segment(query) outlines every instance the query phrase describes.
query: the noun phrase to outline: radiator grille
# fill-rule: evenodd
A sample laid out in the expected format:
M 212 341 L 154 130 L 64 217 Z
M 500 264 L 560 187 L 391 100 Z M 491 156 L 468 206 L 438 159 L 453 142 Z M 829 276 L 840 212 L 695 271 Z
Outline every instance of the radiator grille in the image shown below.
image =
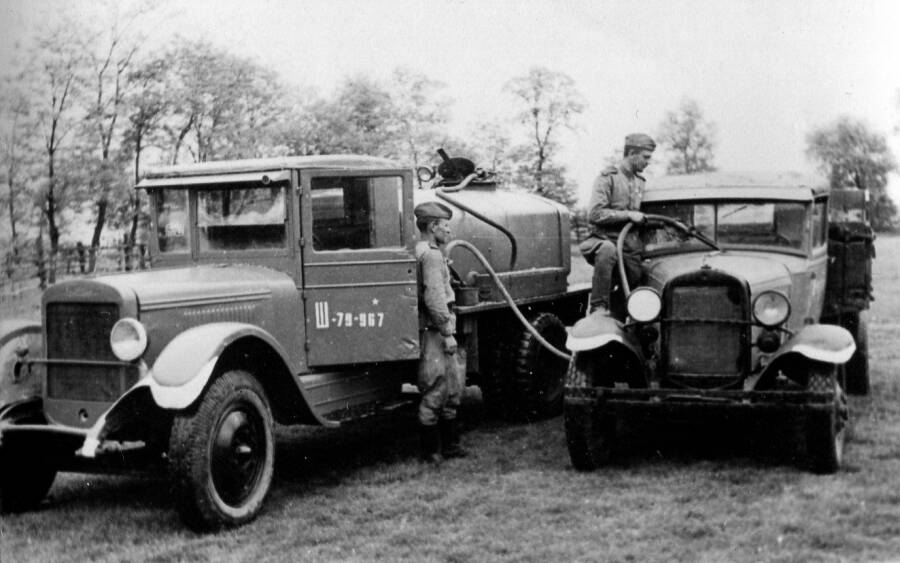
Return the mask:
M 664 322 L 667 365 L 667 373 L 672 374 L 707 376 L 727 376 L 740 374 L 742 370 L 745 328 L 743 324 L 744 316 L 741 295 L 738 287 L 722 285 L 714 286 L 691 286 L 672 288 L 668 313 Z
M 78 363 L 79 361 L 118 362 L 109 345 L 109 334 L 118 317 L 118 309 L 114 304 L 82 303 L 49 303 L 46 310 L 47 356 L 50 362 L 47 368 L 47 393 L 50 398 L 58 399 L 112 402 L 138 380 L 137 367 L 112 365 Z
M 109 334 L 118 317 L 117 307 L 113 304 L 77 303 L 49 303 L 46 311 L 47 349 L 48 359 L 85 359 L 103 361 L 116 361 L 109 343 Z

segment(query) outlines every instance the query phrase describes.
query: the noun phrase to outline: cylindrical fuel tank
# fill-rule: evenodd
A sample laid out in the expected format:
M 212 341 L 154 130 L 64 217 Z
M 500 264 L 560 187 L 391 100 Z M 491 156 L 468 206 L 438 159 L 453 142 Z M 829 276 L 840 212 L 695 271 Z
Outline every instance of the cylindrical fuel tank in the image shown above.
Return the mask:
M 522 297 L 565 291 L 570 265 L 569 211 L 561 204 L 533 194 L 498 189 L 494 182 L 471 183 L 462 190 L 453 192 L 451 187 L 442 193 L 440 188 L 415 190 L 414 195 L 415 205 L 427 201 L 439 201 L 454 210 L 450 221 L 453 238 L 465 240 L 476 246 L 485 256 L 495 271 L 510 274 L 501 277 L 510 280 L 514 294 Z M 463 248 L 453 248 L 450 257 L 454 270 L 465 279 L 471 271 L 482 275 L 487 271 L 470 252 Z M 506 229 L 515 241 L 515 264 L 510 268 L 514 245 L 506 233 L 476 215 L 481 215 Z

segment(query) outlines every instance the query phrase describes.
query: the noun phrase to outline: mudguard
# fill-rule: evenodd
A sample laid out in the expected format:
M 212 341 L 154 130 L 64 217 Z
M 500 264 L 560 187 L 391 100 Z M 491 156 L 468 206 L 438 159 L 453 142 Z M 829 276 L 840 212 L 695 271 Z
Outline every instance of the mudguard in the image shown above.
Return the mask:
M 243 323 L 214 323 L 190 328 L 172 340 L 160 354 L 150 371 L 149 387 L 154 400 L 158 406 L 168 409 L 184 409 L 193 403 L 201 394 L 212 374 L 222 353 L 230 344 L 243 337 L 252 336 L 264 341 L 278 354 L 285 366 L 290 366 L 287 355 L 277 341 L 267 332 L 256 326 Z
M 630 347 L 627 342 L 622 324 L 615 319 L 601 312 L 596 312 L 579 320 L 571 327 L 567 329 L 568 335 L 565 347 L 574 352 L 580 352 L 599 349 L 613 342 L 618 342 Z
M 607 356 L 621 362 L 620 366 L 631 365 L 633 372 L 640 375 L 644 380 L 638 384 L 644 385 L 649 377 L 648 366 L 641 349 L 641 346 L 632 333 L 624 330 L 622 323 L 602 312 L 596 312 L 579 320 L 571 328 L 567 328 L 568 332 L 566 347 L 578 354 L 603 351 L 607 352 Z
M 768 366 L 763 375 L 780 368 L 781 360 L 793 355 L 798 355 L 812 361 L 836 364 L 844 364 L 851 358 L 857 348 L 850 332 L 843 328 L 835 325 L 814 324 L 805 326 L 778 349 L 771 358 Z

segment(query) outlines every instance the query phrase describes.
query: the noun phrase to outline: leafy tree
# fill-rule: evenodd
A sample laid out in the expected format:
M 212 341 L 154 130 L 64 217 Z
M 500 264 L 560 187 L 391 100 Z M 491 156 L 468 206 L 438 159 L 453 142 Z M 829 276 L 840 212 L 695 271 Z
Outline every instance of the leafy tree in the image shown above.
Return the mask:
M 0 88 L 0 156 L 0 175 L 7 188 L 3 203 L 9 222 L 10 260 L 15 261 L 18 255 L 19 245 L 19 230 L 16 225 L 28 216 L 28 200 L 27 184 L 36 154 L 34 143 L 36 128 L 32 106 L 25 90 L 20 85 L 23 76 L 19 72 L 18 76 L 5 77 Z
M 39 38 L 34 49 L 34 72 L 29 77 L 33 91 L 44 93 L 36 101 L 36 114 L 43 143 L 46 171 L 44 187 L 38 194 L 38 204 L 46 221 L 50 245 L 50 263 L 49 282 L 55 283 L 55 263 L 59 248 L 61 213 L 67 206 L 66 198 L 72 191 L 73 184 L 68 175 L 74 169 L 66 166 L 63 160 L 67 138 L 79 121 L 77 97 L 84 88 L 84 67 L 83 50 L 72 47 L 80 44 L 77 29 L 69 26 L 65 21 Z
M 807 137 L 807 156 L 817 163 L 820 170 L 827 175 L 833 188 L 856 187 L 870 192 L 869 214 L 874 228 L 880 230 L 891 228 L 893 219 L 896 214 L 896 207 L 885 191 L 888 173 L 896 169 L 896 163 L 883 134 L 872 132 L 864 122 L 845 116 L 839 118 L 831 124 L 813 130 Z
M 514 167 L 511 157 L 512 143 L 505 126 L 497 120 L 477 125 L 468 136 L 474 146 L 472 157 L 477 165 L 496 174 L 496 179 L 501 186 L 509 186 L 513 179 Z
M 125 111 L 127 90 L 132 84 L 129 77 L 134 58 L 143 37 L 134 27 L 135 21 L 145 13 L 143 9 L 128 12 L 121 18 L 117 5 L 110 5 L 108 21 L 97 23 L 98 31 L 85 46 L 89 77 L 85 88 L 91 94 L 85 117 L 83 136 L 85 147 L 85 162 L 90 170 L 89 182 L 94 201 L 95 221 L 90 247 L 95 250 L 99 247 L 102 232 L 107 222 L 110 207 L 127 198 L 130 191 L 127 173 L 128 157 L 123 150 L 123 124 L 120 119 Z M 91 252 L 91 271 L 96 252 Z
M 171 109 L 163 127 L 169 137 L 170 163 L 176 163 L 187 153 L 195 163 L 209 160 L 259 156 L 257 149 L 260 140 L 266 137 L 268 129 L 284 111 L 280 101 L 283 89 L 273 72 L 248 59 L 235 56 L 204 41 L 181 41 L 170 53 L 172 65 L 166 78 L 169 86 L 166 90 Z
M 715 125 L 705 120 L 697 102 L 685 97 L 677 111 L 669 111 L 660 127 L 658 141 L 661 146 L 672 155 L 667 167 L 667 172 L 671 174 L 687 174 L 715 170 L 713 163 L 713 155 L 715 131 Z
M 585 104 L 572 79 L 565 74 L 540 67 L 534 67 L 525 75 L 513 78 L 503 88 L 512 96 L 519 108 L 517 119 L 529 132 L 530 141 L 516 153 L 527 160 L 521 161 L 518 168 L 519 178 L 530 191 L 565 202 L 574 201 L 574 185 L 564 180 L 565 168 L 552 163 L 558 149 L 556 138 L 562 128 L 574 129 L 574 118 L 584 111 Z
M 391 83 L 392 117 L 396 124 L 401 141 L 400 146 L 396 148 L 397 156 L 411 164 L 416 169 L 423 161 L 427 161 L 437 148 L 446 144 L 446 132 L 449 115 L 450 100 L 446 98 L 437 98 L 437 92 L 444 88 L 445 84 L 429 79 L 426 75 L 403 68 L 397 68 L 393 73 Z

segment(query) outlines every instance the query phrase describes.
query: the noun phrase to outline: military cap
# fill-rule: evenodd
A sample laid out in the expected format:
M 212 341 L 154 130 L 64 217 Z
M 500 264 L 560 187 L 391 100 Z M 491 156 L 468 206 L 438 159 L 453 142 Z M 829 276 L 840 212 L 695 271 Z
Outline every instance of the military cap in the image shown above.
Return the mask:
M 650 136 L 640 133 L 634 133 L 626 136 L 625 141 L 625 147 L 632 147 L 651 151 L 655 150 L 656 144 Z
M 438 202 L 425 202 L 416 206 L 414 210 L 414 214 L 417 220 L 424 219 L 450 219 L 452 216 L 452 210 L 447 206 Z

